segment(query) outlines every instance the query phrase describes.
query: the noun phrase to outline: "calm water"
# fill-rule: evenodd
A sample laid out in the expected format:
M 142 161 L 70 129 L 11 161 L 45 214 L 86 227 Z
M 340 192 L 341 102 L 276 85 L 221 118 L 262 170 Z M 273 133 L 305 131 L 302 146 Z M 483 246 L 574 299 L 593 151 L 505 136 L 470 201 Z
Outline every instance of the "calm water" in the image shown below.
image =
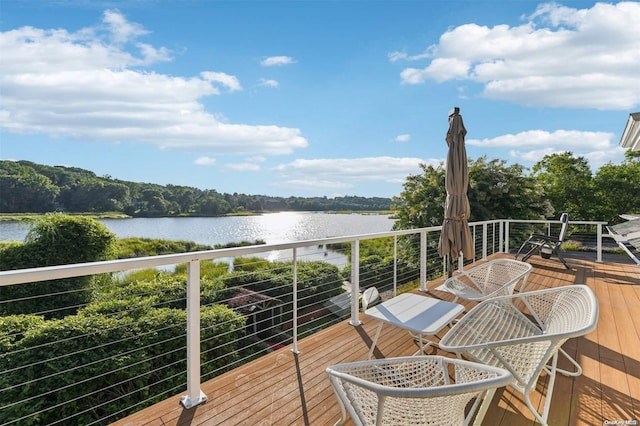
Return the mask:
M 394 221 L 386 215 L 344 214 L 311 213 L 306 212 L 283 212 L 252 216 L 223 217 L 209 218 L 153 218 L 109 219 L 99 220 L 120 238 L 131 237 L 141 237 L 174 240 L 185 240 L 212 246 L 234 242 L 262 240 L 268 244 L 317 239 L 330 237 L 391 231 Z M 306 247 L 299 249 L 299 256 L 308 260 L 323 260 L 341 267 L 348 262 L 346 257 L 336 252 L 327 257 L 327 252 L 320 247 Z M 29 230 L 31 225 L 19 223 L 0 222 L 0 241 L 23 241 Z M 290 253 L 272 251 L 261 256 L 273 261 L 287 259 Z
M 220 217 L 210 218 L 155 218 L 105 219 L 100 221 L 119 237 L 142 237 L 175 240 L 185 240 L 208 245 L 224 244 L 233 242 L 263 240 L 268 244 L 289 242 L 329 237 L 391 231 L 394 221 L 385 215 L 347 214 L 337 214 L 298 212 L 282 212 L 253 216 Z M 0 222 L 0 241 L 23 241 L 30 227 L 27 223 Z

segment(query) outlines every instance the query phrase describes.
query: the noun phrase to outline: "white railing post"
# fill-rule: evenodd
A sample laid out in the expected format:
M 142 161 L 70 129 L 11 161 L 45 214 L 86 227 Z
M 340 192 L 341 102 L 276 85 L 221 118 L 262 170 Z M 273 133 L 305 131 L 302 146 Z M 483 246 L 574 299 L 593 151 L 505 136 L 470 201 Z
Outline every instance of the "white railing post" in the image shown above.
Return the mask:
M 187 273 L 187 362 L 187 394 L 181 398 L 181 402 L 184 407 L 188 409 L 206 401 L 208 397 L 201 391 L 200 384 L 201 378 L 200 365 L 200 264 L 199 260 L 192 260 L 188 262 Z
M 394 298 L 397 294 L 397 265 L 398 261 L 397 256 L 397 235 L 394 235 L 394 248 L 393 257 L 394 261 L 393 274 L 393 292 Z
M 425 292 L 427 291 L 427 231 L 423 230 L 420 234 L 420 291 Z
M 361 325 L 361 321 L 359 319 L 359 247 L 359 239 L 352 242 L 351 259 L 351 314 L 350 325 L 356 326 Z
M 293 251 L 293 286 L 292 284 L 293 292 L 293 305 L 292 310 L 293 318 L 293 322 L 292 326 L 293 330 L 293 343 L 292 352 L 296 354 L 299 353 L 297 345 L 298 341 L 298 318 L 297 314 L 298 308 L 297 276 L 297 250 L 294 246 Z
M 597 226 L 597 257 L 596 261 L 598 262 L 602 262 L 602 224 L 598 223 Z
M 475 225 L 473 225 L 473 230 L 472 235 L 474 247 L 474 252 L 473 259 L 470 260 L 473 262 L 475 262 L 477 258 L 476 247 L 477 247 L 476 243 L 477 239 L 477 226 Z
M 482 260 L 485 261 L 487 260 L 487 247 L 488 243 L 487 238 L 487 231 L 488 231 L 487 227 L 487 223 L 483 223 L 482 228 Z
M 509 245 L 510 221 L 509 223 L 508 219 L 506 222 L 505 220 L 505 228 L 504 235 L 505 233 L 504 242 L 504 253 L 509 253 L 510 248 Z

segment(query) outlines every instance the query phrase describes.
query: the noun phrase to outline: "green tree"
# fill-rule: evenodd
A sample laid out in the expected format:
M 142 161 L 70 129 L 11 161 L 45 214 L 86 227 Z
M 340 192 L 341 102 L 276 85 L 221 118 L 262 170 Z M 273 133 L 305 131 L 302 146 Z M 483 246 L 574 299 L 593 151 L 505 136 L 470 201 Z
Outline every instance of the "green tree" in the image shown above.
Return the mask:
M 228 202 L 223 198 L 213 194 L 209 193 L 204 195 L 198 199 L 197 204 L 196 210 L 198 214 L 209 216 L 214 216 L 223 215 L 231 211 Z
M 487 161 L 486 156 L 475 160 L 469 160 L 469 185 L 468 194 L 471 210 L 470 221 L 479 221 L 500 218 L 540 218 L 551 211 L 550 205 L 536 186 L 536 181 L 531 177 L 524 175 L 524 168 L 518 164 L 509 166 L 502 160 Z M 422 164 L 423 174 L 409 176 L 400 195 L 394 198 L 392 208 L 397 219 L 394 229 L 407 229 L 442 225 L 444 217 L 444 205 L 446 197 L 445 180 L 446 172 L 442 164 L 435 168 Z
M 471 210 L 470 221 L 480 221 L 501 218 L 534 219 L 544 218 L 553 213 L 551 206 L 537 186 L 535 179 L 524 174 L 524 168 L 517 164 L 507 166 L 505 161 L 496 159 L 488 161 L 486 157 L 482 157 L 474 161 L 469 162 L 469 187 L 468 194 Z
M 630 150 L 625 153 L 625 161 L 620 165 L 615 165 L 610 163 L 606 164 L 599 169 L 593 179 L 593 184 L 597 201 L 594 206 L 594 217 L 600 220 L 605 220 L 612 224 L 621 222 L 620 214 L 629 213 L 640 214 L 640 195 L 639 191 L 640 185 L 640 152 L 634 152 Z
M 54 185 L 49 178 L 36 172 L 33 168 L 15 162 L 3 161 L 0 164 L 0 186 L 1 190 L 0 205 L 0 212 L 12 213 L 27 212 L 42 212 L 53 211 L 55 208 L 55 200 L 59 193 L 59 188 Z
M 593 216 L 592 210 L 595 203 L 592 175 L 587 160 L 583 157 L 576 157 L 570 152 L 562 152 L 564 153 L 547 155 L 533 167 L 533 175 L 538 181 L 538 185 L 548 198 L 555 211 L 553 215 L 558 216 L 564 212 L 568 212 L 571 219 L 582 220 L 590 220 Z
M 393 229 L 404 229 L 417 228 L 441 225 L 444 217 L 444 205 L 446 197 L 445 184 L 445 170 L 442 164 L 436 167 L 419 164 L 424 173 L 417 175 L 408 176 L 400 195 L 392 199 L 393 203 L 392 208 L 396 222 Z
M 141 191 L 142 200 L 144 204 L 144 214 L 154 216 L 162 216 L 166 214 L 170 203 L 165 199 L 163 193 L 160 189 L 156 188 L 147 188 Z

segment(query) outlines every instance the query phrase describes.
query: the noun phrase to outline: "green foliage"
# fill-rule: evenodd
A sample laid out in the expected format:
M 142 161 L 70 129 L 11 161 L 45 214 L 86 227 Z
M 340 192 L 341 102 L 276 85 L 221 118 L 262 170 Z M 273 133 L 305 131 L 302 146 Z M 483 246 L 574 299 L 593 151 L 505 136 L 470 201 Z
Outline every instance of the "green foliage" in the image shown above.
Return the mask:
M 599 201 L 597 207 L 599 211 L 598 217 L 609 222 L 611 224 L 619 223 L 623 221 L 619 216 L 621 213 L 640 214 L 640 196 L 638 193 L 640 186 L 640 152 L 634 152 L 629 150 L 626 154 L 625 161 L 620 165 L 606 164 L 599 169 L 593 179 L 596 190 L 595 196 Z
M 471 209 L 470 222 L 496 219 L 501 218 L 536 219 L 543 218 L 553 213 L 552 206 L 538 187 L 535 179 L 524 174 L 524 168 L 518 164 L 507 166 L 505 160 L 495 160 L 487 161 L 487 157 L 480 157 L 475 161 L 471 161 L 469 165 L 469 187 L 468 196 Z
M 0 270 L 12 270 L 55 265 L 97 261 L 112 258 L 115 252 L 115 236 L 102 224 L 90 218 L 57 214 L 48 214 L 36 221 L 23 244 L 7 245 L 0 249 Z M 41 313 L 49 317 L 60 317 L 74 312 L 90 300 L 92 284 L 100 280 L 99 276 L 64 279 L 6 286 L 0 286 L 0 315 Z
M 142 257 L 178 253 L 206 250 L 212 250 L 211 246 L 199 244 L 190 241 L 155 239 L 147 238 L 132 237 L 117 239 L 118 251 L 118 258 L 122 259 L 127 258 Z
M 594 217 L 594 209 L 596 202 L 594 195 L 594 186 L 588 162 L 584 157 L 574 157 L 571 152 L 562 152 L 564 153 L 547 155 L 533 167 L 533 175 L 537 180 L 540 189 L 544 191 L 555 211 L 552 215 L 558 217 L 564 212 L 568 212 L 570 218 L 576 220 L 587 220 Z
M 270 268 L 270 262 L 265 259 L 257 257 L 237 257 L 233 259 L 233 267 L 234 271 L 254 271 L 266 269 Z
M 58 213 L 46 215 L 37 220 L 30 230 L 25 240 L 26 244 L 39 249 L 43 257 L 33 260 L 33 266 L 44 266 L 79 263 L 111 259 L 115 257 L 115 235 L 107 229 L 105 225 L 89 217 L 65 215 Z
M 442 164 L 436 168 L 423 164 L 419 164 L 423 171 L 422 175 L 409 175 L 399 196 L 393 198 L 393 210 L 395 220 L 394 229 L 407 229 L 442 225 L 446 195 L 445 186 L 445 170 Z
M 323 197 L 310 198 L 292 197 L 287 198 L 240 194 L 222 194 L 214 190 L 203 190 L 192 187 L 120 181 L 109 176 L 99 177 L 92 172 L 78 168 L 41 165 L 26 161 L 0 161 L 0 186 L 3 190 L 3 195 L 0 199 L 0 213 L 50 212 L 58 210 L 69 212 L 94 212 L 115 211 L 141 217 L 174 216 L 219 216 L 241 212 L 286 211 L 385 211 L 390 209 L 390 200 L 386 198 L 368 198 L 351 196 L 331 198 Z
M 245 270 L 236 270 L 220 278 L 224 288 L 242 288 L 262 293 L 281 300 L 285 304 L 291 303 L 292 299 L 293 271 L 291 262 L 274 262 L 269 264 L 269 269 Z M 342 292 L 342 279 L 337 267 L 324 262 L 298 262 L 297 266 L 299 307 L 303 307 L 323 302 L 330 298 Z
M 43 316 L 27 315 L 16 315 L 4 317 L 0 316 L 0 354 L 11 351 L 15 345 L 16 342 L 20 341 L 28 330 L 41 326 L 44 321 Z
M 2 197 L 0 197 L 0 212 L 7 213 L 30 212 L 42 212 L 53 211 L 55 208 L 55 200 L 61 190 L 52 183 L 50 179 L 29 167 L 16 162 L 8 161 L 0 161 L 0 188 L 2 188 Z
M 98 419 L 107 420 L 115 412 L 119 418 L 127 415 L 132 409 L 121 411 L 123 407 L 135 407 L 142 401 L 149 405 L 166 398 L 184 387 L 186 366 L 186 311 L 166 308 L 152 308 L 131 300 L 128 310 L 125 302 L 121 302 L 117 312 L 135 312 L 135 316 L 103 314 L 115 307 L 108 302 L 103 302 L 64 320 L 45 321 L 27 316 L 2 318 L 0 322 L 0 371 L 6 372 L 0 376 L 0 399 L 3 403 L 2 416 L 5 420 L 33 416 L 23 419 L 23 424 L 50 424 L 65 419 L 65 424 L 88 424 Z M 201 325 L 203 358 L 217 360 L 202 363 L 203 373 L 221 372 L 238 359 L 238 344 L 244 332 L 245 319 L 222 305 L 203 308 L 201 312 Z
M 219 277 L 225 274 L 229 271 L 229 264 L 224 262 L 214 262 L 209 260 L 205 260 L 200 262 L 200 273 L 201 277 L 210 278 L 214 278 Z M 187 268 L 187 264 L 181 264 L 176 266 L 175 271 L 176 274 L 186 274 Z

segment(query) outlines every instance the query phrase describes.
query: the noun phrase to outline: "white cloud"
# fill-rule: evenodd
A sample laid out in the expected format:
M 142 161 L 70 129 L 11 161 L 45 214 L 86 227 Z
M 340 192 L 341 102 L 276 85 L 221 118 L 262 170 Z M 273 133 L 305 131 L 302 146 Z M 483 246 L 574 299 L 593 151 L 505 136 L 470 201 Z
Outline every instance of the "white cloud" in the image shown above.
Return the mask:
M 363 158 L 298 159 L 286 164 L 279 165 L 275 169 L 281 176 L 289 181 L 300 181 L 331 182 L 338 187 L 345 184 L 351 185 L 357 182 L 368 181 L 391 182 L 396 183 L 405 181 L 408 175 L 420 173 L 419 163 L 427 163 L 427 161 L 417 158 L 377 157 L 367 157 Z M 437 165 L 442 160 L 428 160 L 430 164 Z
M 261 168 L 258 164 L 252 163 L 246 162 L 248 163 L 234 163 L 226 164 L 224 167 L 227 169 L 234 171 L 257 171 L 261 170 Z
M 614 161 L 622 156 L 624 151 L 614 140 L 614 133 L 567 130 L 557 130 L 552 132 L 541 130 L 531 130 L 515 134 L 508 134 L 480 140 L 470 139 L 466 141 L 466 145 L 477 146 L 484 148 L 509 148 L 509 156 L 520 162 L 533 164 L 539 161 L 546 155 L 570 151 L 575 155 L 587 158 L 592 169 L 597 169 L 608 161 Z
M 127 21 L 125 17 L 116 10 L 107 10 L 103 15 L 103 22 L 109 29 L 111 35 L 111 39 L 116 43 L 124 43 L 130 40 L 149 33 L 144 27 L 136 23 L 131 23 Z
M 401 134 L 397 136 L 396 135 L 395 141 L 400 142 L 406 142 L 410 140 L 411 139 L 411 135 L 409 134 Z
M 579 10 L 552 3 L 543 4 L 520 26 L 497 25 L 491 28 L 474 24 L 466 24 L 453 28 L 442 35 L 437 45 L 430 46 L 427 50 L 433 58 L 425 68 L 406 68 L 400 73 L 403 83 L 418 84 L 430 79 L 439 82 L 450 80 L 467 80 L 484 85 L 483 96 L 530 105 L 579 108 L 616 109 L 629 110 L 640 104 L 640 74 L 638 70 L 640 57 L 640 2 L 621 2 L 616 4 L 597 3 L 592 8 Z M 401 53 L 392 58 L 402 58 Z
M 242 89 L 237 77 L 223 72 L 205 70 L 195 77 L 175 76 L 140 70 L 141 66 L 171 59 L 169 50 L 137 42 L 147 31 L 138 24 L 130 23 L 118 11 L 107 11 L 102 25 L 83 29 L 73 33 L 62 29 L 49 30 L 24 27 L 0 33 L 0 51 L 11 60 L 0 61 L 0 91 L 2 95 L 2 107 L 0 111 L 0 128 L 4 131 L 20 133 L 39 133 L 86 142 L 94 141 L 144 143 L 164 148 L 211 152 L 217 155 L 231 154 L 272 155 L 289 154 L 309 144 L 298 129 L 269 125 L 252 125 L 222 121 L 220 112 L 207 112 L 200 99 L 204 97 L 219 94 L 221 86 L 233 91 Z
M 261 65 L 266 67 L 275 66 L 279 66 L 291 64 L 296 62 L 292 57 L 286 56 L 271 56 L 273 57 L 268 57 L 261 61 Z
M 209 157 L 203 156 L 205 157 L 200 157 L 195 160 L 194 163 L 194 164 L 204 166 L 209 166 L 215 164 L 216 160 L 217 159 Z
M 552 132 L 541 130 L 532 130 L 514 134 L 508 134 L 480 140 L 474 139 L 467 140 L 465 144 L 486 147 L 537 147 L 549 145 L 556 145 L 571 149 L 575 148 L 584 149 L 602 150 L 608 148 L 612 145 L 611 142 L 615 135 L 607 132 L 598 132 L 567 130 L 559 130 Z
M 342 182 L 316 179 L 312 178 L 308 178 L 306 179 L 295 179 L 274 183 L 273 186 L 280 187 L 285 187 L 289 189 L 307 190 L 330 189 L 341 189 L 354 188 L 353 184 Z
M 239 80 L 235 77 L 222 72 L 216 72 L 206 71 L 201 73 L 202 78 L 206 81 L 211 82 L 215 82 L 220 83 L 227 87 L 231 91 L 235 91 L 242 90 Z
M 409 55 L 403 51 L 395 51 L 388 54 L 388 59 L 389 57 L 390 62 L 396 62 L 401 60 L 412 61 L 416 61 L 429 58 L 433 55 L 429 48 L 428 50 L 423 53 L 415 55 Z
M 271 79 L 267 79 L 261 78 L 259 84 L 261 85 L 259 86 L 272 87 L 279 87 L 279 82 L 275 80 Z

